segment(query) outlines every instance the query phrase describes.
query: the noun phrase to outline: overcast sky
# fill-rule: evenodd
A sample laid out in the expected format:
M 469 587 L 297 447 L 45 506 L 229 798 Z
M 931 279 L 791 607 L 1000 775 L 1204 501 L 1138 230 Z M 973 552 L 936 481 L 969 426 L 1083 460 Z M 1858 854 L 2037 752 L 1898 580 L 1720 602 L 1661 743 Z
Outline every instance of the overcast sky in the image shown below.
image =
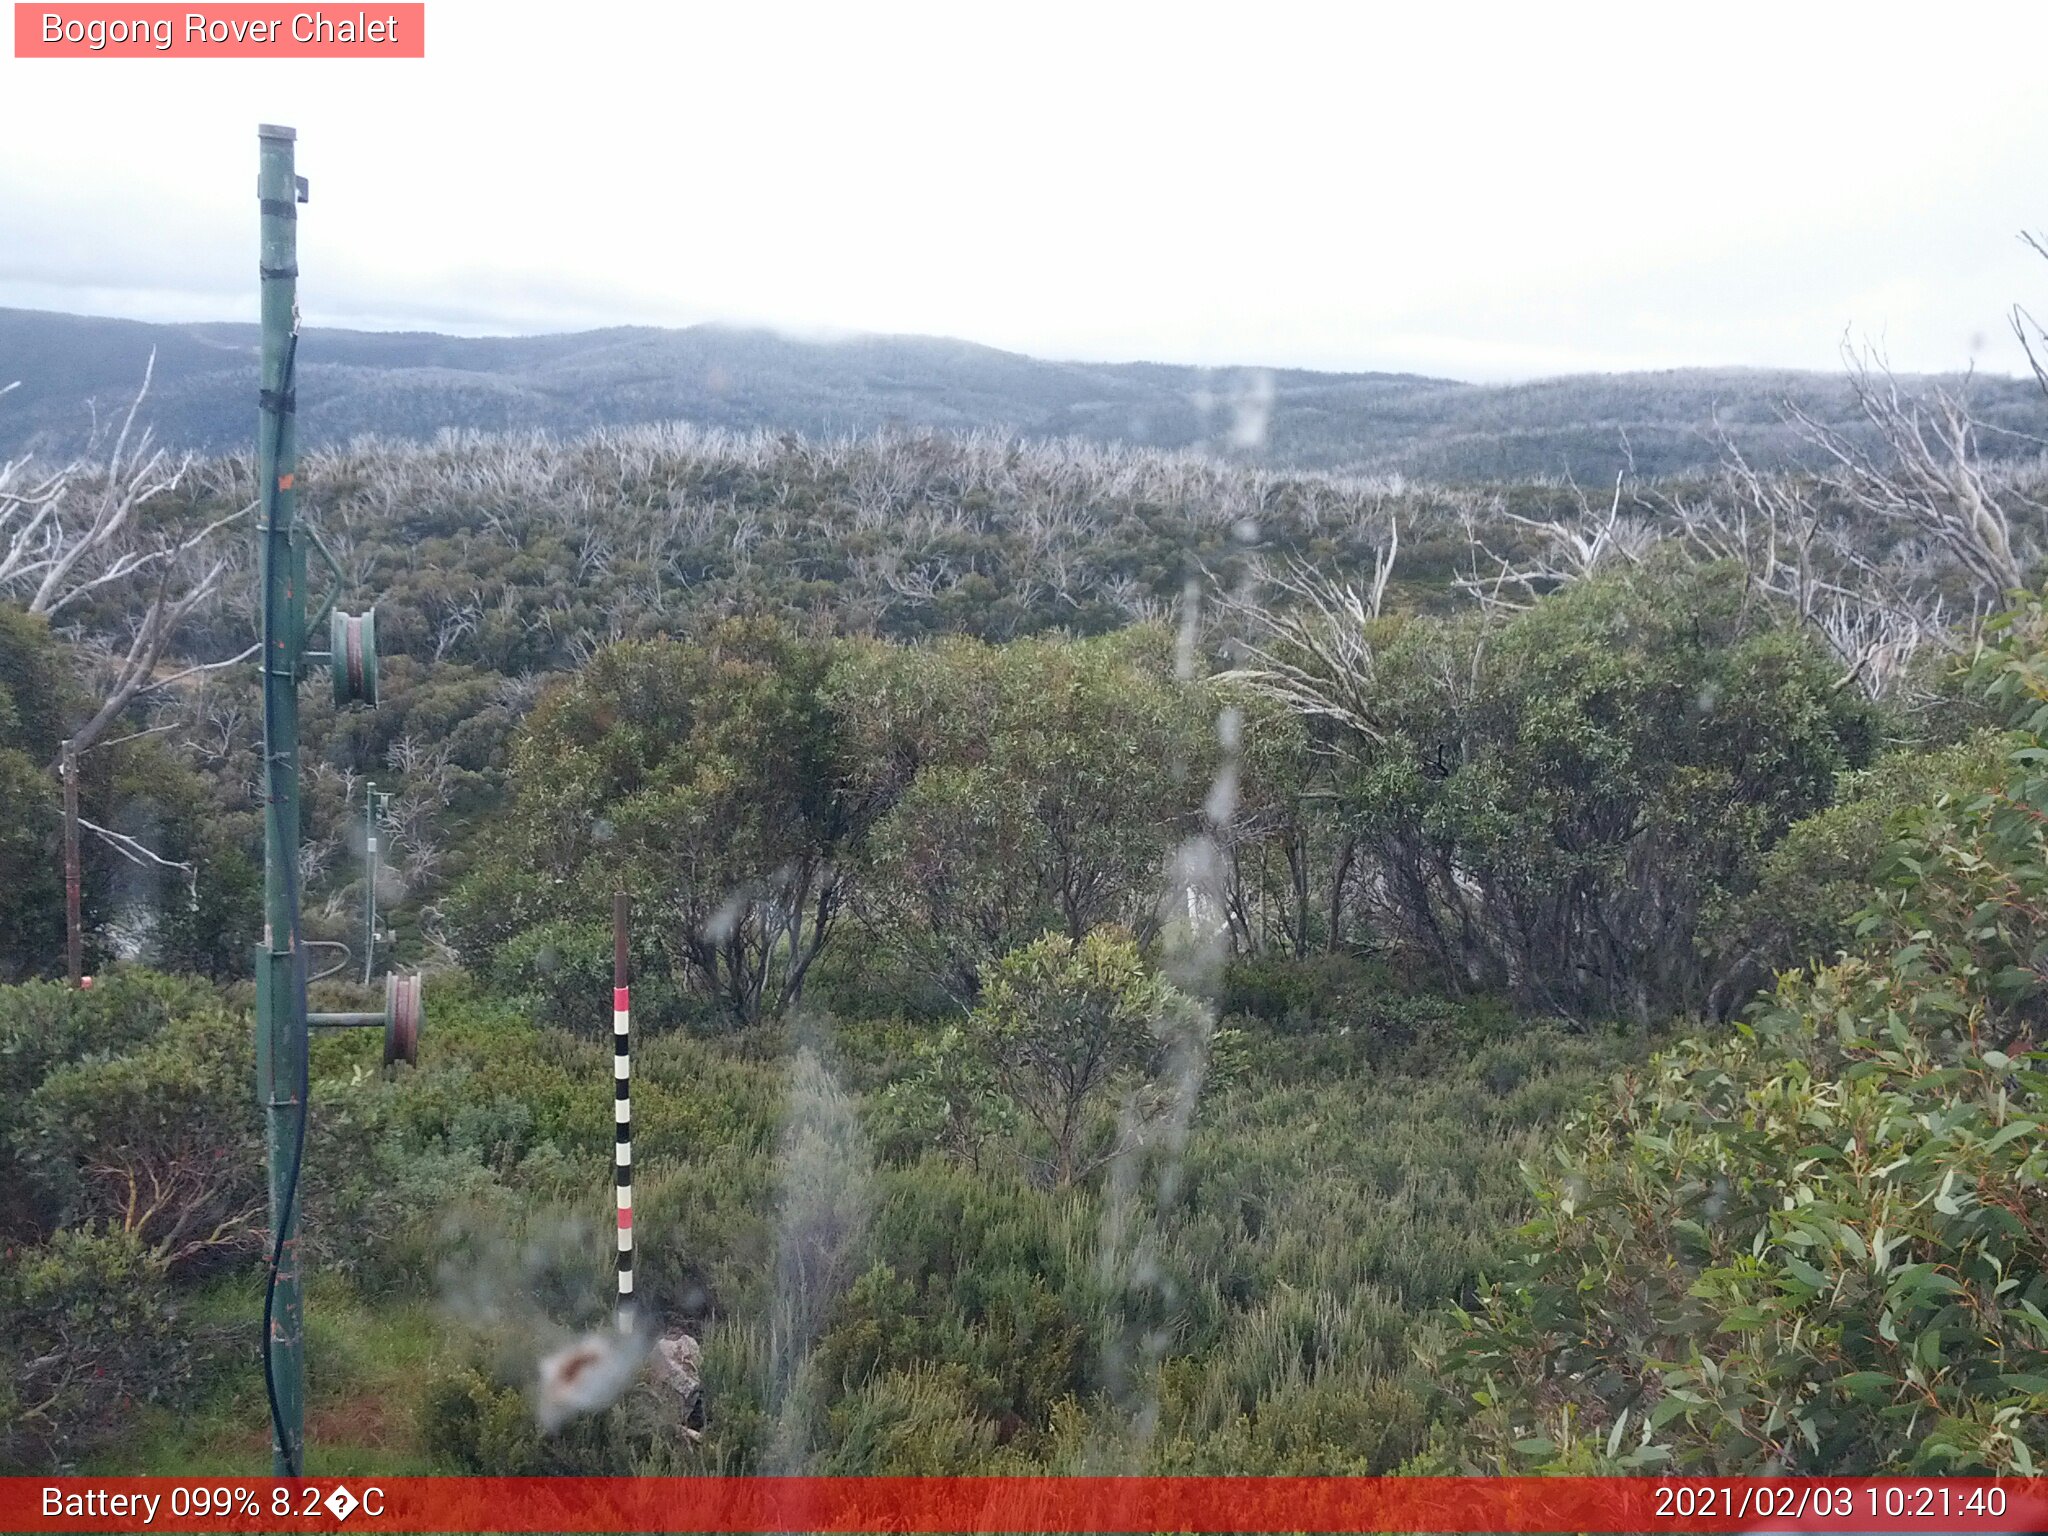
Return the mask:
M 255 123 L 292 123 L 314 199 L 301 218 L 301 303 L 309 324 L 486 333 L 729 320 L 792 328 L 948 334 L 1043 356 L 1423 371 L 1477 379 L 1713 363 L 1834 368 L 1845 329 L 1880 340 L 1900 369 L 2020 368 L 2004 315 L 2016 300 L 2048 312 L 2048 269 L 2016 236 L 2048 227 L 2048 5 L 1417 4 L 1083 4 L 810 5 L 429 0 L 425 61 L 0 60 L 0 304 L 169 320 L 255 318 Z

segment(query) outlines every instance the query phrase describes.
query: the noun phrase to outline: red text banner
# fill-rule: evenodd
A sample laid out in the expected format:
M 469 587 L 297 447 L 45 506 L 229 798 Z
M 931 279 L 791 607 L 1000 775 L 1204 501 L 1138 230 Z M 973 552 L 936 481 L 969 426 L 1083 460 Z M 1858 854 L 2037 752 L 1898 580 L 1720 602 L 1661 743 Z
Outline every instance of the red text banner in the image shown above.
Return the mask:
M 2015 1532 L 2048 1530 L 2048 1485 L 2038 1480 L 1907 1479 L 1399 1478 L 372 1478 L 345 1479 L 0 1478 L 0 1528 L 8 1531 L 413 1532 L 920 1532 L 1527 1532 Z

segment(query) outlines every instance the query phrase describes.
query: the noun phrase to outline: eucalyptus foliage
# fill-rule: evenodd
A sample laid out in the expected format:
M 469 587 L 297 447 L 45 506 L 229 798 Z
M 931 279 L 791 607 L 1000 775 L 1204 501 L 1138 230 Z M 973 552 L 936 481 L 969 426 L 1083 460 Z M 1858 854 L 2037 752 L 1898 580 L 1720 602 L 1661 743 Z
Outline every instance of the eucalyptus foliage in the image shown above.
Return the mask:
M 1713 1470 L 2034 1472 L 2048 1457 L 2048 1201 L 2048 1054 L 2042 1040 L 2048 961 L 2048 608 L 2037 598 L 1999 622 L 1976 676 L 2011 728 L 2003 757 L 1899 816 L 1853 950 L 1831 966 L 1787 976 L 1730 1037 L 1689 1041 L 1621 1080 L 1612 1098 L 1565 1132 L 1537 1180 L 1538 1216 L 1521 1234 L 1507 1281 L 1460 1323 L 1467 1331 L 1442 1357 L 1473 1393 L 1467 1452 L 1486 1467 L 1618 1465 Z

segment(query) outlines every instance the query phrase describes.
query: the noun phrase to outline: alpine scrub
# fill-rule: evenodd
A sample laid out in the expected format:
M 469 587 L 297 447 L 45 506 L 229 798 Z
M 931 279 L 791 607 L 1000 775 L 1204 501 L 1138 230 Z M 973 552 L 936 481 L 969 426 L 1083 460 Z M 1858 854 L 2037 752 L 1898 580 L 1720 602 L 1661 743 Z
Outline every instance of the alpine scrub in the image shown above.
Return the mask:
M 2043 1050 L 2043 984 L 2048 972 L 2048 612 L 2038 597 L 1996 623 L 1974 677 L 2010 727 L 2003 756 L 1895 818 L 1877 895 L 1858 921 L 1854 949 L 1831 966 L 1786 976 L 1727 1039 L 1686 1042 L 1619 1080 L 1607 1104 L 1571 1124 L 1533 1185 L 1540 1205 L 1504 1283 L 1456 1321 L 1470 1332 L 1438 1353 L 1472 1396 L 1461 1449 L 1478 1466 L 1648 1469 L 2033 1474 L 2048 1456 L 2048 1214 L 2048 1051 Z

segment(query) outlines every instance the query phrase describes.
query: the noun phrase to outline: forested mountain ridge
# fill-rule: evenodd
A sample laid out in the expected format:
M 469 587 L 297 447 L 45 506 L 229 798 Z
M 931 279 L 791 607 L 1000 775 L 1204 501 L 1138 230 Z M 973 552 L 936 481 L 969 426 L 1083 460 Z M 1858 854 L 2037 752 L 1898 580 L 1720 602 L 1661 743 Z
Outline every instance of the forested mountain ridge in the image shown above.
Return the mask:
M 897 335 L 810 340 L 764 331 L 705 324 L 680 330 L 628 327 L 549 336 L 479 337 L 311 329 L 299 354 L 300 427 L 308 446 L 368 435 L 419 439 L 449 428 L 556 432 L 677 419 L 710 426 L 832 436 L 891 428 L 977 430 L 1214 452 L 1287 469 L 1346 469 L 1447 481 L 1499 481 L 1536 476 L 1605 480 L 1625 465 L 1648 475 L 1698 471 L 1721 461 L 1721 432 L 1760 467 L 1812 462 L 1811 448 L 1782 419 L 1788 402 L 1830 425 L 1857 426 L 1852 394 L 1839 375 L 1723 368 L 1580 376 L 1492 386 L 1415 375 L 1048 361 L 955 340 Z M 157 359 L 151 415 L 163 443 L 203 451 L 240 448 L 251 431 L 257 328 L 235 323 L 168 325 L 0 308 L 0 386 L 20 381 L 0 413 L 0 454 L 65 455 L 82 445 L 96 417 L 130 398 L 153 348 Z M 2031 382 L 1987 375 L 1967 385 L 1991 455 L 2033 454 Z

